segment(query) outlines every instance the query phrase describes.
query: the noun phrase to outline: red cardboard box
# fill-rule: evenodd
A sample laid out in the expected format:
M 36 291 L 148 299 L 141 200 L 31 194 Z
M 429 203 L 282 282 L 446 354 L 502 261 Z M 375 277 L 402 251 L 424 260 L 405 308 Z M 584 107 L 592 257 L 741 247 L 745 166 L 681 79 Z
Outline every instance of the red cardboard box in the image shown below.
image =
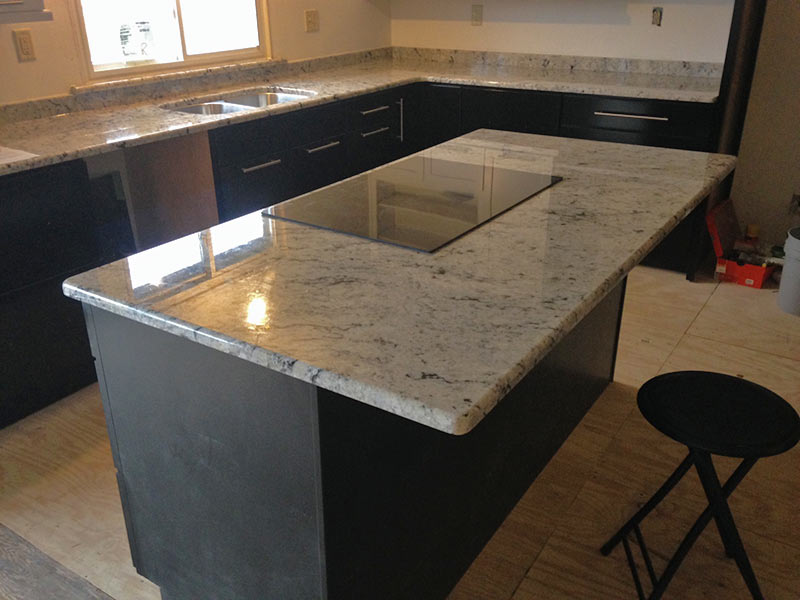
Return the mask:
M 756 265 L 724 258 L 733 247 L 740 234 L 731 199 L 727 199 L 713 208 L 706 216 L 707 227 L 711 237 L 717 259 L 715 272 L 719 280 L 732 282 L 750 287 L 761 288 L 766 280 L 770 277 L 775 268 L 774 266 Z

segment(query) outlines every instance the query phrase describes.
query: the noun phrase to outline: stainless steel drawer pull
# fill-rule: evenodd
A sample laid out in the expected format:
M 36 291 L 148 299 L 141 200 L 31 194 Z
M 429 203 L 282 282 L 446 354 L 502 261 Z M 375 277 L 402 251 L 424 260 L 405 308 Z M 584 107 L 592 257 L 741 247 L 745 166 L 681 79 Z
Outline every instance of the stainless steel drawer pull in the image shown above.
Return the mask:
M 335 147 L 341 144 L 341 141 L 337 140 L 321 146 L 314 148 L 310 149 L 306 149 L 307 154 L 311 154 Z
M 387 126 L 368 132 L 364 133 L 360 133 L 362 138 L 366 138 L 389 130 L 390 128 Z
M 372 109 L 359 111 L 364 116 L 382 111 L 387 110 L 391 107 L 387 105 L 383 105 Z
M 600 111 L 595 111 L 594 114 L 596 116 L 604 116 L 624 118 L 643 120 L 649 120 L 666 122 L 669 121 L 669 117 L 654 116 L 619 113 L 606 112 Z
M 257 165 L 240 169 L 243 173 L 248 173 L 262 169 L 281 164 L 282 160 L 280 159 L 276 159 Z

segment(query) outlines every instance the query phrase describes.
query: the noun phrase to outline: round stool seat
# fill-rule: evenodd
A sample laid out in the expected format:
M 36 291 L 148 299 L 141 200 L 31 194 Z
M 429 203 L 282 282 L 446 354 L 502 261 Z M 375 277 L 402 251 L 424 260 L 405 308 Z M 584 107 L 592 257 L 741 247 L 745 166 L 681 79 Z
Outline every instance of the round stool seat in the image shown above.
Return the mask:
M 717 373 L 697 371 L 684 371 L 660 375 L 648 381 L 640 388 L 637 399 L 641 413 L 658 431 L 687 446 L 719 455 L 743 458 L 755 458 L 780 454 L 792 448 L 800 438 L 800 418 L 791 405 L 778 395 L 761 386 L 743 379 Z

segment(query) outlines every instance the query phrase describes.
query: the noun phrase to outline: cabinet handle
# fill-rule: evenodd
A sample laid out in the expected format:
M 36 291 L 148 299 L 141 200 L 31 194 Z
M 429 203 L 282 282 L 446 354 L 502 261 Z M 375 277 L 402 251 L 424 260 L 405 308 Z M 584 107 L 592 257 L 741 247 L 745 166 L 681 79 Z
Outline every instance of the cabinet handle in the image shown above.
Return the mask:
M 387 125 L 378 129 L 369 132 L 363 133 L 360 134 L 362 138 L 366 138 L 389 130 L 390 129 Z
M 309 154 L 311 154 L 335 147 L 341 144 L 341 141 L 337 140 L 321 146 L 310 149 L 304 150 Z
M 365 116 L 371 114 L 387 110 L 391 107 L 387 105 L 383 105 L 372 109 L 360 111 L 361 115 Z
M 400 141 L 404 143 L 404 98 L 401 97 L 399 101 L 400 111 Z
M 625 118 L 643 120 L 649 120 L 666 122 L 669 121 L 669 117 L 653 116 L 643 115 L 639 115 L 620 113 L 616 113 L 600 111 L 595 111 L 594 114 L 596 116 L 603 116 Z
M 241 170 L 244 174 L 248 173 L 273 166 L 281 164 L 282 160 L 280 159 L 275 159 L 264 163 L 249 167 L 243 168 Z

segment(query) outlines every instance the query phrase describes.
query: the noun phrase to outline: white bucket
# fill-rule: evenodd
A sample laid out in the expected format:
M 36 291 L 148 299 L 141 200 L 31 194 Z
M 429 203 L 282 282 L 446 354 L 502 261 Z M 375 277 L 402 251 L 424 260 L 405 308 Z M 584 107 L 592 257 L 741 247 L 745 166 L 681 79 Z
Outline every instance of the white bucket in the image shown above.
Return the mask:
M 800 227 L 795 227 L 788 232 L 787 240 L 784 247 L 785 255 L 785 262 L 781 276 L 778 300 L 779 307 L 784 311 L 788 313 L 800 316 Z

